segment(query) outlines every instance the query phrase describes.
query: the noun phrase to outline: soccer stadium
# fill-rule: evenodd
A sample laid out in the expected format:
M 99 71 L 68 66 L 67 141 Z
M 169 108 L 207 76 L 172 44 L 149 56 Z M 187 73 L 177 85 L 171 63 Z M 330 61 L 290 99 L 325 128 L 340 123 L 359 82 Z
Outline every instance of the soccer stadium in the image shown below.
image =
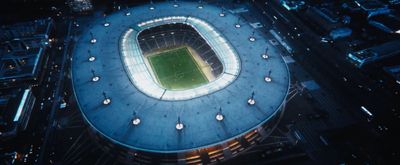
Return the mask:
M 119 11 L 106 16 L 100 16 L 87 26 L 75 46 L 72 59 L 72 77 L 74 92 L 78 105 L 93 136 L 103 149 L 115 154 L 119 159 L 142 164 L 166 163 L 181 164 L 205 164 L 222 162 L 244 152 L 269 135 L 276 126 L 284 110 L 290 82 L 289 72 L 286 64 L 279 53 L 265 50 L 273 46 L 250 26 L 248 22 L 239 19 L 234 11 L 223 10 L 219 7 L 206 4 L 187 2 L 174 3 L 166 2 L 143 5 Z

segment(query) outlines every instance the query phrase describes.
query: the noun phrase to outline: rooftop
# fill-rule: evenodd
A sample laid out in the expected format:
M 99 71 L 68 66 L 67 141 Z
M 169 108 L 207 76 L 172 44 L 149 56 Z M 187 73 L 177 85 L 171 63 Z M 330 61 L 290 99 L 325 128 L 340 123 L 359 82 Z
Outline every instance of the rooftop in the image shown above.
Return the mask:
M 40 19 L 28 22 L 24 22 L 10 25 L 6 25 L 0 26 L 0 42 L 3 42 L 8 40 L 12 40 L 16 38 L 37 37 L 46 37 L 50 32 L 53 25 L 52 19 L 50 18 L 46 18 L 48 19 Z
M 397 48 L 400 46 L 400 40 L 396 40 L 388 42 L 382 44 L 359 51 L 351 53 L 349 53 L 348 57 L 359 66 L 362 66 L 364 63 L 371 62 L 385 58 L 390 57 L 394 55 L 399 55 L 400 53 L 400 49 Z
M 378 0 L 355 0 L 354 2 L 360 7 L 364 10 L 368 11 L 371 10 L 376 10 L 384 8 L 387 8 L 387 5 L 386 5 L 380 1 Z
M 235 28 L 238 18 L 229 12 L 221 16 L 221 9 L 210 5 L 204 5 L 198 9 L 198 3 L 180 2 L 178 7 L 174 7 L 172 3 L 165 2 L 152 5 L 145 5 L 114 13 L 108 16 L 109 26 L 105 26 L 103 17 L 94 20 L 79 39 L 73 52 L 72 75 L 74 91 L 83 115 L 89 124 L 103 136 L 118 144 L 130 148 L 156 152 L 178 152 L 218 144 L 242 135 L 266 122 L 280 110 L 285 101 L 289 85 L 289 74 L 287 66 L 278 51 L 269 42 L 256 32 L 253 35 L 253 29 L 248 23 L 241 21 L 241 28 Z M 229 85 L 222 89 L 206 95 L 186 100 L 175 101 L 161 100 L 151 97 L 143 93 L 132 84 L 120 57 L 120 49 L 119 44 L 120 38 L 128 29 L 139 30 L 137 24 L 150 20 L 171 16 L 188 16 L 206 21 L 227 40 L 239 55 L 241 70 L 236 79 Z M 96 75 L 101 78 L 95 82 L 91 81 L 92 76 L 91 69 L 96 70 Z M 216 116 L 221 107 L 223 116 L 223 121 L 217 121 Z M 263 59 L 261 55 L 265 53 L 266 45 L 269 49 L 269 59 Z M 95 59 L 89 60 L 90 56 L 95 56 Z M 126 15 L 130 12 L 135 14 Z M 87 54 L 90 49 L 91 55 Z
M 28 80 L 33 80 L 37 79 L 41 64 L 44 58 L 45 50 L 49 45 L 49 36 L 52 31 L 53 23 L 51 19 L 42 19 L 29 22 L 18 23 L 11 25 L 5 25 L 0 27 L 0 79 L 1 87 L 7 87 L 15 85 L 15 82 L 22 82 Z
M 369 18 L 369 24 L 378 28 L 388 33 L 396 33 L 400 34 L 400 17 L 395 15 L 378 15 Z
M 43 41 L 40 39 L 28 39 L 26 40 L 13 40 L 7 43 L 3 43 L 0 49 L 0 82 L 4 83 L 5 82 L 14 82 L 20 79 L 23 80 L 30 79 L 34 79 L 37 75 L 40 68 L 40 65 L 44 55 L 44 47 L 40 45 Z
M 394 66 L 384 67 L 384 70 L 389 74 L 400 84 L 400 65 L 396 65 Z
M 29 115 L 30 111 L 27 105 L 29 99 L 30 91 L 32 91 L 28 88 L 22 87 L 20 88 L 13 88 L 4 90 L 0 90 L 0 133 L 1 137 L 14 136 L 17 132 L 18 127 L 20 123 L 24 124 L 25 122 L 23 121 L 25 116 Z

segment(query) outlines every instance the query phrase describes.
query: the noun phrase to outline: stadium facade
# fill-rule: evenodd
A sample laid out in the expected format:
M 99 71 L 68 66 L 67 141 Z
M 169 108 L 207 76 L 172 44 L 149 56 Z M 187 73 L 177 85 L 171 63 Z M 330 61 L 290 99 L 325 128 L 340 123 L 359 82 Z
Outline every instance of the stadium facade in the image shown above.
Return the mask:
M 284 110 L 290 82 L 288 69 L 282 57 L 275 52 L 266 54 L 266 48 L 272 46 L 246 22 L 239 20 L 235 14 L 221 9 L 215 6 L 188 2 L 174 3 L 167 2 L 140 6 L 113 13 L 105 18 L 95 19 L 78 40 L 74 52 L 72 67 L 72 76 L 74 91 L 79 107 L 94 137 L 101 145 L 103 149 L 115 154 L 126 162 L 136 162 L 145 164 L 162 163 L 196 164 L 201 163 L 213 163 L 226 160 L 244 151 L 267 137 L 275 127 Z M 152 72 L 145 59 L 146 54 L 159 50 L 182 46 L 189 46 L 202 61 L 210 66 L 213 78 L 210 82 L 197 87 L 183 90 L 167 90 L 157 83 Z

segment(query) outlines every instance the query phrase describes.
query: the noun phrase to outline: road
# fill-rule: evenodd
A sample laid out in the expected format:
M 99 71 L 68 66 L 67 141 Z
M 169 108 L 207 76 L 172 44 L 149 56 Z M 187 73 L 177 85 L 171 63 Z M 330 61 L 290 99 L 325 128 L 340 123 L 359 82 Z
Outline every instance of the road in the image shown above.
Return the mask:
M 70 50 L 71 37 L 70 36 L 72 25 L 72 21 L 67 21 L 66 24 L 68 24 L 67 34 L 64 39 L 62 44 L 63 50 L 62 58 L 61 63 L 59 75 L 55 88 L 55 92 L 53 96 L 53 103 L 50 112 L 49 117 L 49 121 L 48 123 L 46 132 L 42 146 L 42 150 L 41 150 L 39 159 L 37 164 L 44 164 L 45 156 L 46 158 L 47 154 L 46 150 L 49 146 L 48 145 L 50 140 L 52 140 L 53 132 L 55 130 L 57 123 L 54 118 L 55 118 L 56 111 L 58 110 L 61 102 L 62 95 L 59 95 L 63 93 L 61 90 L 64 89 L 63 87 L 65 76 L 67 75 L 65 71 L 66 69 L 66 62 L 68 58 L 68 54 Z
M 355 116 L 359 116 L 360 120 L 364 118 L 360 110 L 361 105 L 369 108 L 374 114 L 381 125 L 391 126 L 395 130 L 392 123 L 397 120 L 392 116 L 388 116 L 386 111 L 389 111 L 397 106 L 395 101 L 398 97 L 389 91 L 385 89 L 375 80 L 371 79 L 368 74 L 356 68 L 346 61 L 345 57 L 347 53 L 329 44 L 320 42 L 320 36 L 314 32 L 314 30 L 309 28 L 310 26 L 304 23 L 300 18 L 305 18 L 301 13 L 289 12 L 281 7 L 275 2 L 269 1 L 267 5 L 262 1 L 255 1 L 257 9 L 269 16 L 260 18 L 267 26 L 276 29 L 288 42 L 292 46 L 296 52 L 293 56 L 315 79 L 344 105 L 346 109 L 350 110 Z M 273 24 L 268 26 L 268 22 L 273 22 Z M 297 34 L 301 34 L 301 37 L 297 37 Z

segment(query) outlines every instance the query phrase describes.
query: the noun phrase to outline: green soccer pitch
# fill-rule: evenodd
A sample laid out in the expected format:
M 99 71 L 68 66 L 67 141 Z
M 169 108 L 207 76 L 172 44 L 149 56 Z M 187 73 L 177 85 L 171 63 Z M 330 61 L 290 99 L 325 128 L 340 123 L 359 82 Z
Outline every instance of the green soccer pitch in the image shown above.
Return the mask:
M 209 82 L 208 80 L 194 59 L 189 51 L 186 47 L 177 48 L 152 55 L 147 57 L 149 62 L 158 81 L 164 88 L 171 90 L 182 90 L 196 87 L 202 84 Z

